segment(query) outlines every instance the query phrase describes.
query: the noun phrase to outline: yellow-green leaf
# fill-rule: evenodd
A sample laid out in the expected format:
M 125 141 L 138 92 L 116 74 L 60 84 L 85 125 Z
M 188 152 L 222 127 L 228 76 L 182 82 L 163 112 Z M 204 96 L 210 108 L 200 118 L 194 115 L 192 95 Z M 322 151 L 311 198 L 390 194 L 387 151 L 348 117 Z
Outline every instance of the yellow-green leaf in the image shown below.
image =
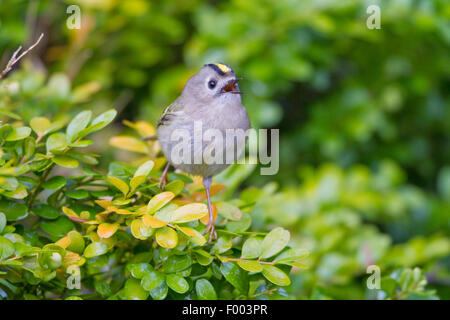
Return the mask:
M 290 232 L 280 227 L 277 227 L 269 232 L 264 239 L 262 245 L 261 253 L 260 258 L 264 259 L 272 256 L 276 254 L 282 250 L 288 243 L 290 239 Z
M 203 246 L 206 242 L 206 240 L 203 235 L 196 230 L 191 228 L 185 227 L 181 227 L 177 225 L 176 224 L 176 228 L 189 237 L 192 242 L 200 246 Z
M 72 158 L 67 156 L 57 155 L 59 156 L 56 156 L 52 159 L 54 163 L 63 167 L 70 168 L 76 168 L 80 165 L 79 164 L 78 160 Z
M 119 225 L 116 223 L 110 224 L 112 223 L 102 223 L 98 226 L 97 233 L 101 238 L 109 238 L 114 235 L 114 234 L 118 229 Z
M 287 286 L 291 284 L 291 282 L 288 276 L 282 271 L 278 268 L 272 265 L 264 265 L 263 268 L 262 273 L 266 279 L 275 284 L 281 286 Z
M 108 206 L 107 209 L 109 211 L 114 212 L 118 214 L 126 215 L 131 214 L 135 214 L 135 213 L 125 209 L 120 209 L 116 207 L 112 206 Z
M 220 215 L 227 219 L 235 221 L 239 221 L 242 217 L 242 213 L 239 208 L 229 203 L 225 202 L 216 202 L 215 205 L 217 209 L 219 215 Z
M 176 231 L 169 227 L 163 227 L 165 228 L 158 229 L 156 232 L 156 240 L 158 244 L 162 247 L 167 248 L 175 248 L 178 243 L 178 236 L 176 232 Z
M 154 165 L 154 163 L 152 160 L 148 160 L 137 169 L 134 175 L 134 177 L 141 176 L 145 176 L 147 177 L 151 171 Z
M 259 257 L 261 254 L 261 248 L 262 240 L 253 237 L 246 240 L 243 245 L 242 248 L 241 256 L 244 258 L 250 259 Z
M 148 153 L 148 149 L 146 144 L 142 141 L 131 136 L 116 136 L 111 138 L 109 142 L 112 146 L 134 152 L 146 154 Z
M 122 192 L 125 197 L 126 197 L 129 191 L 129 187 L 127 183 L 118 178 L 112 176 L 108 176 L 107 179 L 112 185 Z
M 263 270 L 263 266 L 258 262 L 254 260 L 239 260 L 238 263 L 239 266 L 243 269 L 250 272 L 260 272 Z
M 69 236 L 66 236 L 60 239 L 56 242 L 54 243 L 57 245 L 65 249 L 71 244 L 71 240 Z
M 173 212 L 171 218 L 171 222 L 178 223 L 183 223 L 199 219 L 208 214 L 208 209 L 206 205 L 202 203 L 191 203 L 178 208 Z
M 31 128 L 27 127 L 24 126 L 24 127 L 13 128 L 12 131 L 9 132 L 5 139 L 7 141 L 15 141 L 24 139 L 29 136 L 31 132 Z
M 291 262 L 292 262 L 306 258 L 309 254 L 308 250 L 299 248 L 290 248 L 292 249 L 285 250 L 274 259 L 274 262 L 278 263 Z
M 141 218 L 145 225 L 146 225 L 152 228 L 160 228 L 166 225 L 167 223 L 163 221 L 159 220 L 152 216 L 148 214 L 146 214 L 141 217 Z
M 91 110 L 87 110 L 81 112 L 75 116 L 69 124 L 67 128 L 67 134 L 66 139 L 67 137 L 67 142 L 70 143 L 74 141 L 78 136 L 80 132 L 81 131 L 87 127 L 90 121 L 92 114 Z
M 107 252 L 108 248 L 106 244 L 107 243 L 99 242 L 93 242 L 87 246 L 84 252 L 84 256 L 87 258 L 91 258 L 97 256 L 105 254 Z
M 71 209 L 67 207 L 64 207 L 63 205 L 62 210 L 67 216 L 72 217 L 79 218 L 78 214 L 77 214 Z
M 132 221 L 130 228 L 132 233 L 135 238 L 139 239 L 144 240 L 151 236 L 155 230 L 145 225 L 141 219 L 136 219 Z
M 51 123 L 47 118 L 43 117 L 35 117 L 30 121 L 30 125 L 34 132 L 38 135 L 42 135 L 46 133 L 46 132 L 50 127 Z
M 147 177 L 152 169 L 154 165 L 154 161 L 149 160 L 140 166 L 136 171 L 130 183 L 132 190 L 134 190 L 147 180 Z
M 293 261 L 295 262 L 281 262 L 281 264 L 284 264 L 289 265 L 296 268 L 301 269 L 306 269 L 310 268 L 306 265 L 297 261 Z
M 147 206 L 148 213 L 151 214 L 155 212 L 161 208 L 169 202 L 175 197 L 175 193 L 168 191 L 157 194 L 153 197 L 149 202 Z
M 60 133 L 55 133 L 51 135 L 47 138 L 46 145 L 47 152 L 55 153 L 61 153 L 67 146 L 66 136 L 64 133 L 58 132 Z

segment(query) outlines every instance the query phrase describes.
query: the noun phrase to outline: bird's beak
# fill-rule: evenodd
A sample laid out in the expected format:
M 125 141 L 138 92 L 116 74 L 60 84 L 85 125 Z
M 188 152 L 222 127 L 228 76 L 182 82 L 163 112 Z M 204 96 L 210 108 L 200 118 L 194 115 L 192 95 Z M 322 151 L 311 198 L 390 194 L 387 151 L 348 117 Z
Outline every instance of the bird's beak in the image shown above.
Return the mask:
M 239 91 L 239 90 L 236 84 L 241 80 L 243 79 L 241 78 L 230 79 L 222 88 L 221 91 L 223 93 L 229 92 L 235 94 L 240 94 L 243 92 Z

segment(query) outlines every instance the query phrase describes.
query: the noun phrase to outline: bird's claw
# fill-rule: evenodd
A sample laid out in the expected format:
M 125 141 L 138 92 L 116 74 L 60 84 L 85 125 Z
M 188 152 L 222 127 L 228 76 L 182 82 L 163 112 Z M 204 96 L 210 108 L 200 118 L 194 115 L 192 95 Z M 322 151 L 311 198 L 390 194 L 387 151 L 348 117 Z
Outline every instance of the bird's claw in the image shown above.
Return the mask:
M 164 190 L 164 189 L 167 183 L 167 175 L 164 175 L 162 176 L 158 179 L 159 183 L 159 187 L 163 192 Z
M 212 240 L 213 237 L 215 241 L 216 239 L 217 241 L 217 233 L 214 227 L 214 223 L 215 222 L 211 223 L 208 222 L 206 230 L 209 237 L 208 244 L 210 244 Z

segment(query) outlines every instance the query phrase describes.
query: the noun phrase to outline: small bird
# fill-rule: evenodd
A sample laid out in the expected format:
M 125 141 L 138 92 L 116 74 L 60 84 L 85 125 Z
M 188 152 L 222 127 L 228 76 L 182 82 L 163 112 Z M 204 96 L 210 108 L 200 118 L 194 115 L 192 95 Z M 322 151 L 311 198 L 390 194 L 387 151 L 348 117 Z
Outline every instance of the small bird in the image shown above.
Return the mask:
M 160 186 L 164 188 L 170 162 L 176 168 L 193 175 L 202 177 L 207 197 L 209 218 L 206 231 L 209 235 L 209 244 L 213 237 L 217 240 L 217 234 L 214 227 L 214 218 L 211 203 L 210 190 L 213 176 L 221 172 L 229 166 L 225 161 L 218 163 L 212 163 L 202 156 L 200 163 L 193 162 L 194 154 L 187 162 L 172 161 L 172 150 L 178 142 L 173 140 L 171 136 L 174 130 L 182 129 L 189 133 L 189 141 L 194 145 L 194 122 L 201 122 L 203 132 L 209 129 L 217 129 L 224 137 L 227 129 L 241 129 L 245 131 L 250 128 L 250 122 L 246 109 L 242 104 L 241 97 L 242 93 L 239 89 L 238 82 L 242 78 L 236 78 L 234 71 L 229 65 L 223 63 L 205 64 L 200 71 L 188 80 L 180 96 L 170 105 L 164 111 L 157 123 L 157 137 L 163 152 L 168 162 L 163 172 Z M 237 159 L 244 150 L 246 146 L 235 146 L 228 150 L 225 142 L 219 145 L 215 138 L 208 141 L 201 139 L 201 145 L 202 155 L 206 148 L 221 148 L 224 156 L 228 152 L 233 153 L 233 159 Z

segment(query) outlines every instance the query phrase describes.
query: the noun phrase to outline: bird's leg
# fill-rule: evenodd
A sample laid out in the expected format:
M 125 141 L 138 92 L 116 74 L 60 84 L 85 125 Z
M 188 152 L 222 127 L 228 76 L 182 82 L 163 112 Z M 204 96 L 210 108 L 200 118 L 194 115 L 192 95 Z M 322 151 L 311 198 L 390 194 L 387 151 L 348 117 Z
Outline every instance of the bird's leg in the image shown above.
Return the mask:
M 214 224 L 214 218 L 212 208 L 210 193 L 210 190 L 212 182 L 212 177 L 210 176 L 208 177 L 204 177 L 203 180 L 203 185 L 204 185 L 207 197 L 209 218 L 206 230 L 209 235 L 209 238 L 208 243 L 211 243 L 213 236 L 216 241 L 217 237 L 217 232 L 215 231 Z
M 159 188 L 163 191 L 167 182 L 167 178 L 168 170 L 170 166 L 170 164 L 168 161 L 164 169 L 162 176 L 158 179 L 159 183 Z

